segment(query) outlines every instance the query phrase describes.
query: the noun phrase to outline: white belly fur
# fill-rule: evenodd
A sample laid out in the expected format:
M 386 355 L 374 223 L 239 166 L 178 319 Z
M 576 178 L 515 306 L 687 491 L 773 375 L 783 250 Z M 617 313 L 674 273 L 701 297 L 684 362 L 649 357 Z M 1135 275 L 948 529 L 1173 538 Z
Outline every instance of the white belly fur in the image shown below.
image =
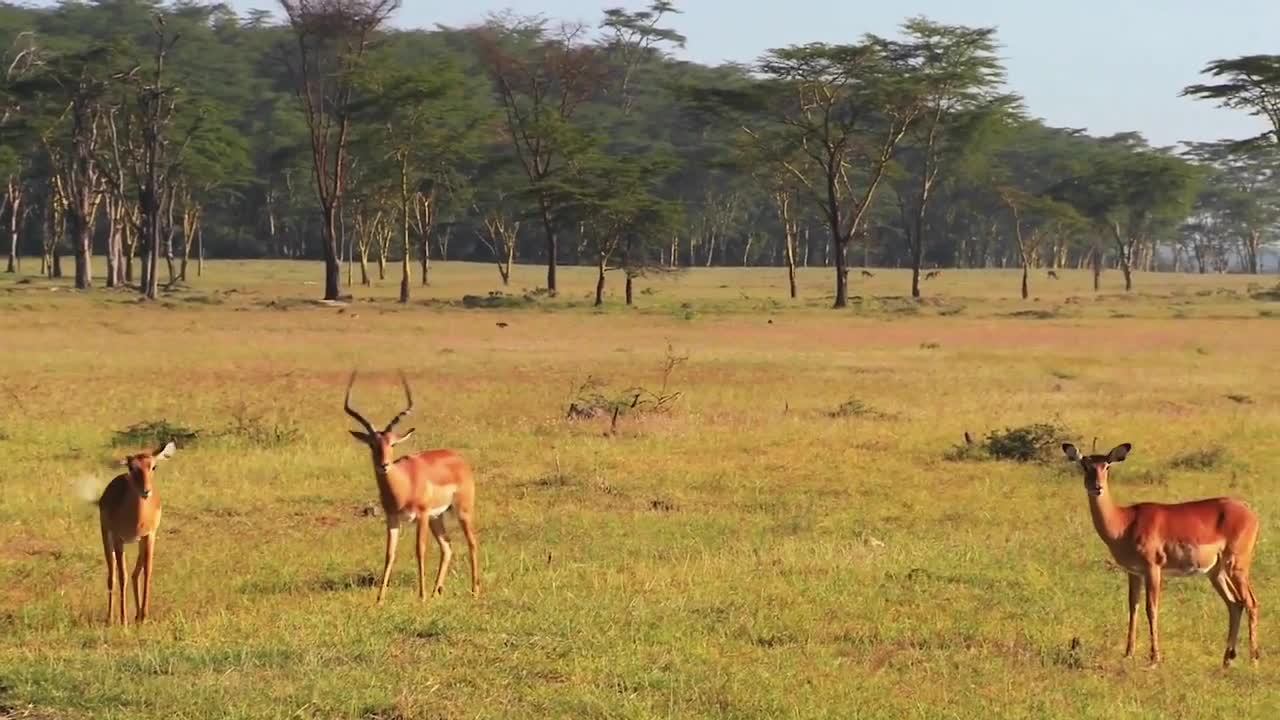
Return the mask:
M 428 518 L 436 518 L 441 516 L 451 507 L 451 503 L 438 507 L 429 509 L 426 514 Z M 406 511 L 399 514 L 399 521 L 410 523 L 418 520 L 418 513 L 411 511 Z

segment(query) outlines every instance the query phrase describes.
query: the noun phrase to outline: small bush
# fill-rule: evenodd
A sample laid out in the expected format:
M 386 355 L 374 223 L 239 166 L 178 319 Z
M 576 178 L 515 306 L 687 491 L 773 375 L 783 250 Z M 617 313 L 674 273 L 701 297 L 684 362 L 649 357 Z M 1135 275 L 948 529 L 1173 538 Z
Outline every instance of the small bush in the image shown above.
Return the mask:
M 1063 429 L 1051 423 L 1036 423 L 1033 424 L 990 433 L 985 442 L 987 451 L 993 458 L 1020 462 L 1047 461 L 1057 452 L 1067 436 Z
M 871 407 L 860 400 L 856 398 L 851 398 L 840 405 L 834 410 L 827 413 L 830 418 L 842 418 L 863 417 L 867 418 L 882 419 L 890 416 Z
M 113 434 L 112 445 L 116 447 L 130 446 L 148 449 L 159 446 L 171 440 L 180 445 L 187 445 L 198 439 L 201 431 L 161 419 L 139 422 Z
M 1204 471 L 1218 467 L 1226 458 L 1225 449 L 1219 446 L 1212 446 L 1207 448 L 1189 451 L 1173 458 L 1170 463 L 1171 467 L 1179 469 Z
M 966 432 L 965 442 L 954 446 L 946 453 L 945 458 L 952 461 L 970 461 L 992 459 L 1020 462 L 1048 462 L 1053 460 L 1062 443 L 1066 441 L 1070 434 L 1066 429 L 1052 423 L 1036 423 L 1028 425 L 991 432 L 982 443 L 973 442 Z
M 270 448 L 279 447 L 295 443 L 301 438 L 302 432 L 296 427 L 269 421 L 259 415 L 250 414 L 245 406 L 241 405 L 232 412 L 232 422 L 218 434 L 222 436 L 237 439 L 255 447 Z

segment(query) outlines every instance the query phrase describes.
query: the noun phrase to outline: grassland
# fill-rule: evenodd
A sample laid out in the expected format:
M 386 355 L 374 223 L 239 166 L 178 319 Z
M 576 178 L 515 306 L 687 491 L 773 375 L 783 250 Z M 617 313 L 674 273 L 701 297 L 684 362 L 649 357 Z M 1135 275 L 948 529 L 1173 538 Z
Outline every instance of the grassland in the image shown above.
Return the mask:
M 1018 300 L 1016 271 L 948 271 L 926 284 L 926 301 L 903 299 L 907 274 L 888 270 L 853 283 L 860 300 L 846 311 L 829 311 L 829 271 L 803 271 L 804 298 L 788 301 L 779 269 L 703 270 L 643 283 L 636 308 L 590 308 L 591 271 L 564 269 L 561 298 L 522 298 L 542 277 L 537 267 L 520 267 L 508 297 L 462 303 L 500 289 L 492 267 L 443 263 L 409 306 L 396 305 L 393 278 L 342 307 L 319 305 L 316 264 L 213 262 L 199 281 L 152 304 L 124 292 L 75 293 L 59 282 L 0 277 L 0 716 L 127 718 L 453 718 L 472 717 L 1119 718 L 1276 717 L 1280 710 L 1280 549 L 1276 549 L 1280 454 L 1280 302 L 1253 297 L 1275 280 L 1139 274 L 1129 296 L 1112 272 L 1096 296 L 1085 272 L 1033 283 L 1033 301 Z M 1133 442 L 1136 450 L 1112 480 L 1121 502 L 1235 493 L 1247 498 L 1265 519 L 1254 579 L 1262 604 L 1263 663 L 1219 670 L 1227 614 L 1205 580 L 1170 580 L 1161 613 L 1165 664 L 1152 672 L 1122 658 L 1125 584 L 1089 523 L 1082 483 L 1068 464 L 947 460 L 960 436 L 1042 421 L 1069 428 L 1080 445 Z M 412 449 L 453 446 L 477 467 L 484 596 L 466 593 L 464 543 L 451 523 L 457 562 L 443 598 L 417 602 L 411 548 L 403 548 L 386 606 L 375 611 L 371 581 L 381 562 L 382 527 L 367 452 L 348 437 L 340 397 L 351 366 L 363 370 L 355 401 L 377 422 L 400 408 L 395 369 L 405 367 L 419 398 Z M 166 508 L 158 544 L 152 621 L 143 627 L 105 628 L 105 575 L 94 512 L 77 489 L 102 486 L 134 444 L 115 445 L 115 431 L 157 419 L 200 431 L 156 477 Z M 609 437 L 606 420 L 565 421 L 570 388 L 593 375 L 617 388 L 658 385 L 668 346 L 689 358 L 669 379 L 684 394 L 669 414 L 625 418 Z M 832 417 L 850 399 L 867 411 Z

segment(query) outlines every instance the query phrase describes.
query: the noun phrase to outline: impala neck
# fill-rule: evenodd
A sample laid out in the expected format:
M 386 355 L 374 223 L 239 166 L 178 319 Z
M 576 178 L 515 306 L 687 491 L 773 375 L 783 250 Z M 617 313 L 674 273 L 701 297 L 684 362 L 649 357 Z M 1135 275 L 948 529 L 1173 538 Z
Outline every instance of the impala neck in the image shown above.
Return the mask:
M 1089 505 L 1095 530 L 1104 541 L 1109 543 L 1117 541 L 1123 536 L 1129 522 L 1128 514 L 1124 509 L 1117 506 L 1108 489 L 1104 487 L 1100 495 L 1096 496 L 1089 495 Z

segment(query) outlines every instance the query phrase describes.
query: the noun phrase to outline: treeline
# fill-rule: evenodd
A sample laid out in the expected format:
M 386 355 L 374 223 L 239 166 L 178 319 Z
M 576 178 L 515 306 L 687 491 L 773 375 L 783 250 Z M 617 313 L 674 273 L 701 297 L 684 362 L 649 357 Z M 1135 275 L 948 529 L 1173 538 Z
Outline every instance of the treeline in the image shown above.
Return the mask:
M 406 301 L 414 284 L 429 282 L 432 258 L 491 261 L 505 283 L 515 262 L 543 263 L 554 294 L 557 264 L 588 264 L 598 268 L 598 300 L 611 273 L 631 287 L 647 274 L 694 266 L 770 265 L 793 270 L 798 266 L 835 267 L 836 306 L 847 299 L 849 265 L 913 267 L 913 295 L 924 270 L 939 267 L 1011 267 L 1034 268 L 1118 268 L 1130 286 L 1134 270 L 1261 271 L 1263 250 L 1280 228 L 1277 135 L 1176 148 L 1151 147 L 1138 132 L 1102 137 L 1043 124 L 1007 86 L 994 30 L 907 18 L 894 38 L 865 35 L 846 44 L 807 44 L 769 50 L 755 65 L 710 67 L 677 60 L 679 8 L 660 0 L 641 10 L 610 9 L 588 26 L 503 15 L 463 28 L 392 30 L 398 0 L 281 0 L 282 22 L 260 11 L 240 17 L 222 5 L 141 0 L 95 0 L 39 9 L 0 3 L 0 38 L 4 39 L 0 218 L 12 272 L 23 255 L 40 258 L 42 272 L 60 276 L 72 264 L 77 286 L 137 284 L 149 296 L 194 274 L 205 257 L 324 258 L 327 299 L 341 295 L 340 260 L 355 257 L 363 283 L 396 272 Z M 1184 92 L 1262 115 L 1280 101 L 1280 56 L 1253 56 L 1209 63 L 1210 82 Z M 92 278 L 91 255 L 107 255 L 107 278 Z

